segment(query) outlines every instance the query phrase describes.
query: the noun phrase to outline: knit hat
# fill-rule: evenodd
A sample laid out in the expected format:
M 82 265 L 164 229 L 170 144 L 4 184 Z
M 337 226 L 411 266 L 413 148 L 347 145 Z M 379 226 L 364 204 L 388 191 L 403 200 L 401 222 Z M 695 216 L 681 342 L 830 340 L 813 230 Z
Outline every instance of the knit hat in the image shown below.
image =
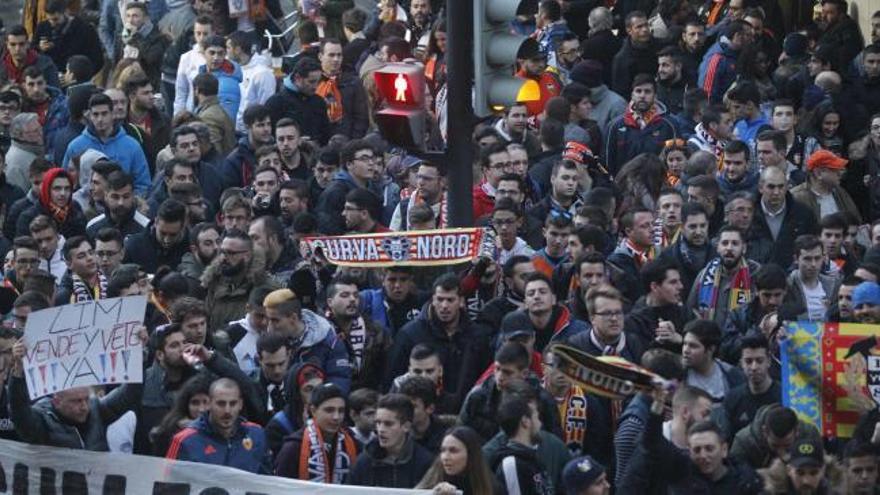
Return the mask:
M 807 54 L 808 40 L 806 36 L 800 33 L 790 33 L 785 38 L 783 42 L 783 50 L 788 57 L 797 58 Z
M 605 471 L 605 467 L 595 461 L 591 456 L 583 456 L 571 460 L 565 465 L 562 475 L 562 484 L 566 493 L 582 493 L 591 487 Z
M 852 294 L 853 308 L 857 309 L 866 304 L 869 304 L 873 306 L 880 306 L 880 286 L 875 282 L 866 281 L 861 283 L 855 287 Z
M 603 84 L 603 67 L 600 61 L 588 59 L 580 62 L 571 69 L 569 76 L 571 80 L 582 84 L 590 88 L 594 88 Z

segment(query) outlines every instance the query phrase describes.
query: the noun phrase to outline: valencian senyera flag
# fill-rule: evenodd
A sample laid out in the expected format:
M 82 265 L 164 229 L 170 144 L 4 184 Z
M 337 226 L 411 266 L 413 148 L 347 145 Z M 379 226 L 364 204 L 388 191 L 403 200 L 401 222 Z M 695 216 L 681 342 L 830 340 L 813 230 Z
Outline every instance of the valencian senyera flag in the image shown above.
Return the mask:
M 554 355 L 554 366 L 561 372 L 588 392 L 611 399 L 624 399 L 638 392 L 651 392 L 660 378 L 653 373 L 618 356 L 592 356 L 576 348 L 562 344 L 552 344 L 549 349 Z
M 783 404 L 795 410 L 801 418 L 817 427 L 826 438 L 850 438 L 861 414 L 880 403 L 880 349 L 877 345 L 877 337 L 880 333 L 880 326 L 863 324 L 807 322 L 793 322 L 786 326 L 786 338 L 780 345 L 783 397 Z
M 489 228 L 460 228 L 447 229 L 315 237 L 303 238 L 308 250 L 314 255 L 324 257 L 329 263 L 340 266 L 373 267 L 402 266 L 431 266 L 455 264 L 469 261 L 479 256 L 495 257 L 495 233 Z

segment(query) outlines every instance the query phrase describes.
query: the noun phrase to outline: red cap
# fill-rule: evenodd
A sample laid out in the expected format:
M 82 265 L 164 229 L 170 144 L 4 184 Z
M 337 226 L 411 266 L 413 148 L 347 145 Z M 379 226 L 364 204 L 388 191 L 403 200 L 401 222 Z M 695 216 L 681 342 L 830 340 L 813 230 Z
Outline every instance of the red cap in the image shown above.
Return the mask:
M 827 150 L 818 150 L 811 155 L 807 160 L 807 167 L 809 171 L 811 171 L 817 168 L 825 168 L 837 170 L 841 170 L 845 169 L 848 163 L 848 160 L 842 158 Z

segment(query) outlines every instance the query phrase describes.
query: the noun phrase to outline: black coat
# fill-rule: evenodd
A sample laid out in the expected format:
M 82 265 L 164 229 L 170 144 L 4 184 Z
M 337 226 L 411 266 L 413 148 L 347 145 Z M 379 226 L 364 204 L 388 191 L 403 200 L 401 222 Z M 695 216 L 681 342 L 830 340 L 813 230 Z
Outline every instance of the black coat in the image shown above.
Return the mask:
M 36 27 L 32 42 L 34 47 L 38 47 L 41 39 L 45 38 L 54 43 L 53 48 L 43 53 L 51 58 L 55 65 L 62 70 L 66 69 L 68 59 L 72 56 L 77 54 L 86 56 L 92 63 L 93 75 L 102 69 L 104 62 L 104 55 L 97 32 L 93 26 L 77 17 L 72 17 L 65 23 L 57 29 L 52 27 L 48 21 L 42 21 Z
M 604 84 L 610 87 L 612 83 L 612 63 L 615 56 L 621 48 L 623 41 L 620 37 L 616 36 L 611 30 L 604 30 L 593 34 L 581 43 L 581 50 L 583 58 L 599 61 L 603 67 L 602 75 Z
M 626 98 L 631 94 L 632 82 L 636 75 L 644 73 L 652 75 L 657 73 L 657 43 L 652 39 L 646 46 L 638 47 L 633 45 L 630 38 L 626 38 L 623 42 L 622 46 L 614 57 L 612 64 L 612 80 L 611 89 Z
M 810 209 L 794 200 L 790 193 L 786 193 L 786 209 L 779 234 L 774 241 L 771 232 L 759 203 L 749 236 L 747 254 L 748 258 L 763 264 L 773 262 L 786 269 L 792 264 L 794 252 L 794 241 L 798 236 L 806 234 L 819 235 L 818 220 Z
M 387 488 L 399 488 L 412 489 L 418 484 L 433 462 L 434 456 L 409 436 L 406 441 L 400 458 L 393 460 L 389 460 L 385 451 L 379 444 L 377 437 L 369 441 L 349 472 L 346 484 Z
M 299 124 L 304 137 L 309 137 L 321 145 L 326 144 L 332 133 L 332 129 L 327 114 L 326 102 L 320 97 L 315 95 L 305 95 L 289 88 L 290 79 L 284 81 L 284 87 L 277 93 L 269 98 L 265 105 L 270 109 L 273 125 L 279 120 L 286 117 L 291 118 Z
M 680 353 L 682 345 L 664 344 L 655 343 L 655 331 L 661 319 L 671 322 L 679 334 L 683 335 L 684 325 L 694 317 L 683 305 L 668 305 L 656 307 L 644 305 L 633 309 L 626 317 L 624 325 L 629 335 L 636 337 L 640 340 L 643 348 L 661 347 L 675 353 Z
M 86 234 L 86 220 L 85 216 L 77 202 L 71 199 L 70 204 L 70 209 L 65 220 L 59 227 L 59 233 L 68 239 L 74 236 Z M 52 218 L 51 214 L 40 202 L 23 211 L 17 219 L 16 226 L 16 236 L 30 235 L 29 228 L 30 223 L 39 215 L 45 215 Z
M 550 495 L 555 493 L 551 480 L 543 463 L 537 456 L 537 450 L 510 440 L 506 445 L 499 450 L 497 457 L 499 463 L 495 467 L 495 475 L 502 485 L 502 492 L 506 495 Z M 513 487 L 519 487 L 519 491 L 514 491 Z M 516 479 L 507 479 L 515 475 Z
M 356 75 L 350 72 L 343 72 L 338 78 L 338 87 L 341 94 L 344 114 L 340 121 L 331 125 L 331 134 L 342 134 L 352 139 L 358 139 L 364 136 L 369 126 L 369 114 L 367 94 L 361 81 Z
M 189 241 L 187 232 L 182 233 L 179 241 L 175 244 L 168 248 L 162 247 L 156 238 L 155 225 L 151 224 L 149 228 L 137 234 L 128 237 L 125 241 L 125 263 L 137 263 L 146 273 L 155 273 L 159 266 L 166 265 L 173 269 L 177 268 L 184 254 L 189 253 Z
M 501 430 L 498 421 L 498 407 L 501 401 L 502 393 L 496 385 L 494 376 L 490 376 L 480 386 L 475 388 L 467 395 L 459 417 L 461 423 L 472 428 L 481 435 L 484 441 L 489 441 Z M 558 410 L 555 400 L 536 382 L 532 384 L 538 398 L 538 407 L 543 429 L 562 438 L 562 432 Z

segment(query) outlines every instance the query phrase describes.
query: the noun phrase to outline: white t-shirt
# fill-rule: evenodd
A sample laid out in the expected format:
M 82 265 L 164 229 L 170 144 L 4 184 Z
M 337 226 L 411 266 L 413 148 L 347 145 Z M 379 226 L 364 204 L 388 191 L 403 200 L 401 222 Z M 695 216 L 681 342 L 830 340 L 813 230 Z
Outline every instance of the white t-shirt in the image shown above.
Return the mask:
M 815 286 L 811 288 L 806 286 L 802 281 L 801 286 L 804 293 L 807 305 L 808 317 L 810 321 L 823 321 L 827 310 L 826 303 L 826 294 L 822 284 L 817 281 Z

